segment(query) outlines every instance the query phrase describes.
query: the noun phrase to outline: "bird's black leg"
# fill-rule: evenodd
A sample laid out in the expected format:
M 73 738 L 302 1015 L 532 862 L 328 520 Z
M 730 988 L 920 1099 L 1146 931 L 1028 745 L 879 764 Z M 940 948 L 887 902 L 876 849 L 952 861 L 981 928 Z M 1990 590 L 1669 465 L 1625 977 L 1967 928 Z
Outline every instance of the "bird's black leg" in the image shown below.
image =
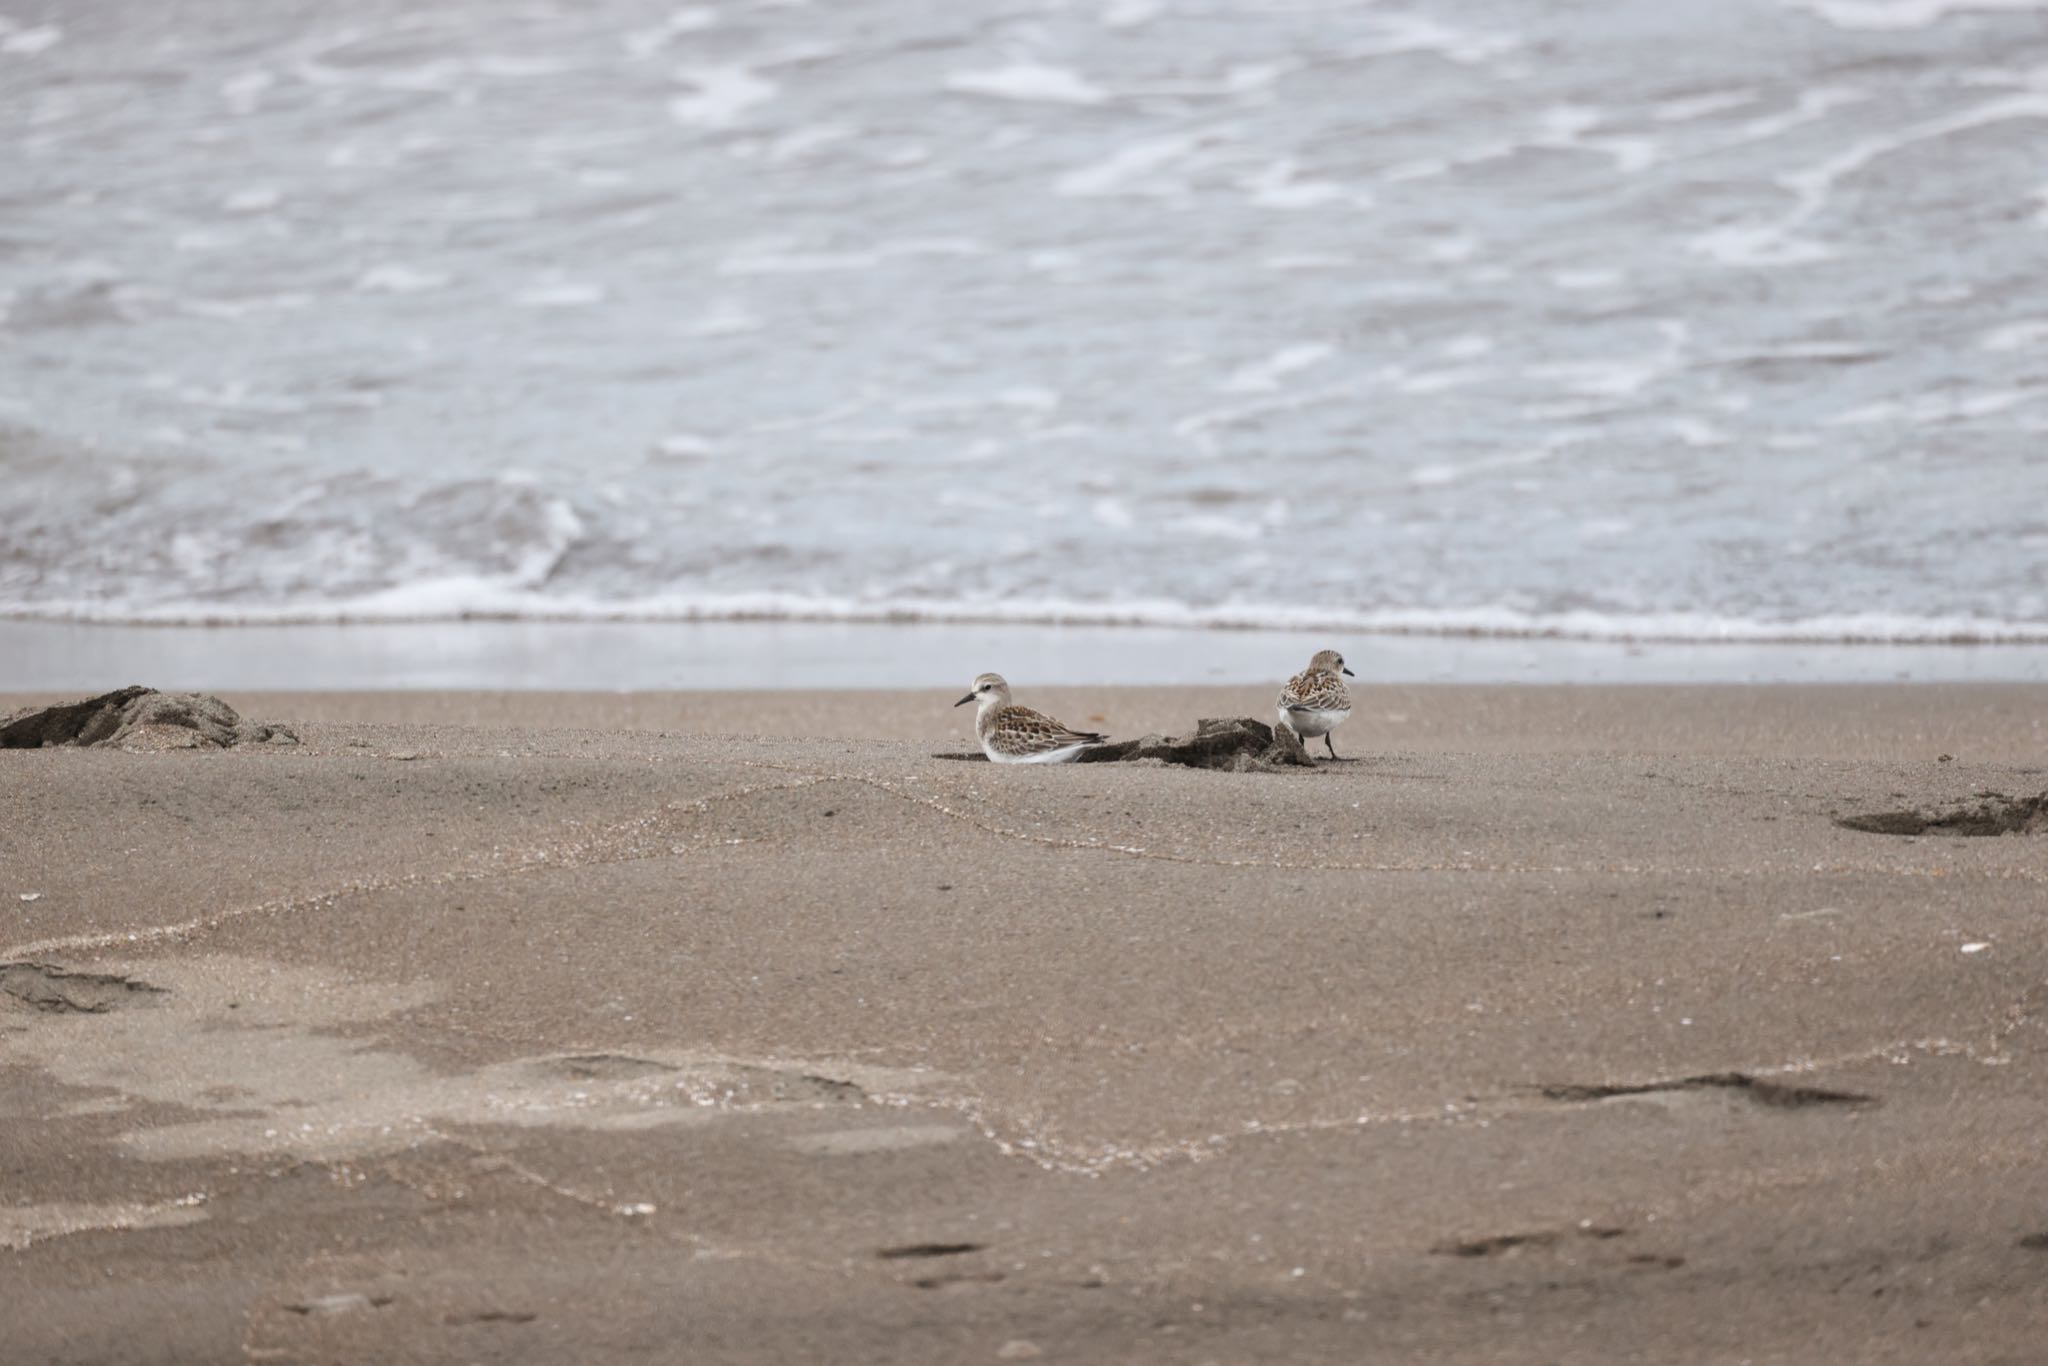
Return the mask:
M 1335 754 L 1334 747 L 1330 733 L 1326 731 L 1325 736 L 1326 746 L 1328 749 L 1330 757 L 1334 760 L 1338 758 Z

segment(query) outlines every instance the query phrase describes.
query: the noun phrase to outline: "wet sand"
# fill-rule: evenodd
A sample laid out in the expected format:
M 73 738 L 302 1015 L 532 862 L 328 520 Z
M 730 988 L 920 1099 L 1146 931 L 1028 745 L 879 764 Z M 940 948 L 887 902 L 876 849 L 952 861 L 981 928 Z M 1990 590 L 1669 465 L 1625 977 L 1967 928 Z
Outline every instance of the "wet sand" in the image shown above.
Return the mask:
M 1353 761 L 1292 774 L 1236 774 L 1131 765 L 999 770 L 974 760 L 955 694 L 229 695 L 247 717 L 296 724 L 302 746 L 214 753 L 0 752 L 0 1313 L 11 1362 L 307 1361 L 2020 1362 L 2038 1358 L 2048 1259 L 2047 833 L 1879 835 L 1837 821 L 1907 809 L 1937 816 L 2048 790 L 2048 687 L 1850 688 L 1365 688 L 1336 745 Z M 1021 698 L 1121 735 L 1265 708 L 1267 689 L 1058 689 Z

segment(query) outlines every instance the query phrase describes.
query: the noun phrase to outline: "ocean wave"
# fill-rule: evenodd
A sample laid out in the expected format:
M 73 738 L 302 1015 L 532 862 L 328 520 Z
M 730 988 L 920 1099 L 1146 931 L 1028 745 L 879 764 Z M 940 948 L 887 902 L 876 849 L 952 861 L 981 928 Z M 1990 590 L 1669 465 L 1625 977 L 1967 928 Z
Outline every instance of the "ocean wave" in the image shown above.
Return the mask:
M 2048 319 L 2011 285 L 2042 239 L 2038 143 L 2048 116 L 2048 0 L 1791 0 L 1759 6 L 1663 5 L 1603 30 L 1582 6 L 1348 5 L 1292 0 L 1195 8 L 1125 0 L 987 28 L 934 4 L 674 9 L 674 0 L 538 8 L 443 0 L 426 28 L 394 11 L 316 33 L 275 6 L 212 5 L 219 21 L 170 54 L 144 24 L 0 29 L 42 176 L 9 200 L 9 235 L 50 247 L 0 255 L 0 479 L 0 614 L 49 621 L 184 624 L 588 621 L 930 622 L 1619 642 L 2048 644 Z M 149 110 L 78 84 L 88 70 L 197 93 Z M 515 157 L 473 156 L 479 99 Z M 1877 31 L 1911 81 L 1883 80 L 1868 63 Z M 1643 53 L 1685 51 L 1683 80 Z
M 835 597 L 782 593 L 655 595 L 619 600 L 536 593 L 485 578 L 447 578 L 345 598 L 250 605 L 200 601 L 124 604 L 116 602 L 0 602 L 0 618 L 127 625 L 204 626 L 329 625 L 480 621 L 671 623 L 716 622 L 891 624 L 944 623 L 1236 631 L 1276 630 L 1449 637 L 1554 639 L 1617 642 L 1768 644 L 1987 645 L 2048 643 L 2048 622 L 1961 616 L 1932 617 L 1885 613 L 1851 613 L 1780 619 L 1693 612 L 1614 613 L 1582 610 L 1543 612 L 1501 606 L 1334 608 L 1251 602 L 1201 606 L 1167 600 L 1100 602 L 1049 598 L 991 600 Z

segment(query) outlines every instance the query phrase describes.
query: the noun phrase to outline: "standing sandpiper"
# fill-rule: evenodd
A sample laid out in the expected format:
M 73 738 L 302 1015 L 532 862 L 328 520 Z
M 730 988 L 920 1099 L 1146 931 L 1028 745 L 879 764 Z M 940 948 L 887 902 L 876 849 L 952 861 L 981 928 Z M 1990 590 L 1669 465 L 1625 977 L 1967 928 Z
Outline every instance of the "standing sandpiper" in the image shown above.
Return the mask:
M 1337 759 L 1329 734 L 1350 715 L 1351 703 L 1340 675 L 1354 676 L 1335 650 L 1323 650 L 1313 656 L 1307 669 L 1291 678 L 1281 691 L 1277 700 L 1277 719 L 1304 740 L 1320 735 L 1324 738 L 1331 758 Z

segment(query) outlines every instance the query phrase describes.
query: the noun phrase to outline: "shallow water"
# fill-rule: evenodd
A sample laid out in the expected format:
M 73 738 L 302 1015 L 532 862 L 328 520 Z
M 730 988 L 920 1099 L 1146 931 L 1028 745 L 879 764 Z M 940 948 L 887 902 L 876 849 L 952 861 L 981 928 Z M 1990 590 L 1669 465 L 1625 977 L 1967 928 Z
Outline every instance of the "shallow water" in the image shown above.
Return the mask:
M 96 692 L 139 681 L 172 691 L 420 689 L 630 691 L 686 689 L 941 689 L 941 711 L 982 669 L 1003 669 L 1019 686 L 1235 684 L 1276 685 L 1321 649 L 1338 644 L 1363 684 L 2048 682 L 2048 645 L 1657 643 L 1432 635 L 1371 637 L 1329 633 L 1141 627 L 1101 628 L 1008 623 L 622 622 L 522 621 L 251 625 L 227 629 L 0 620 L 0 692 Z
M 977 4 L 357 3 L 0 0 L 0 204 L 0 613 L 81 620 L 776 616 L 1561 631 L 1590 637 L 2048 640 L 2048 161 L 2048 8 L 2015 0 L 1805 0 L 1590 6 L 1461 2 Z

